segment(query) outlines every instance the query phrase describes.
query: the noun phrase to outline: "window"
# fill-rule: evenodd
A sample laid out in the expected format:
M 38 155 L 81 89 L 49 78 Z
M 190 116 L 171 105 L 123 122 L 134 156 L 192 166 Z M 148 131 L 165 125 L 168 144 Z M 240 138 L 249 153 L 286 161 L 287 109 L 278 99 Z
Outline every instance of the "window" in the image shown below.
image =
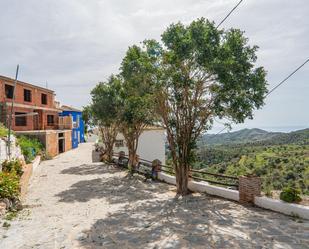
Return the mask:
M 27 113 L 15 112 L 15 125 L 18 126 L 27 126 L 27 116 L 25 114 Z M 25 116 L 20 116 L 23 115 Z
M 76 116 L 76 121 L 73 121 L 73 128 L 79 128 L 80 117 L 78 116 Z
M 50 125 L 54 125 L 54 115 L 47 115 L 47 125 L 52 126 Z
M 31 90 L 24 89 L 24 101 L 31 102 Z
M 6 98 L 12 99 L 13 98 L 13 94 L 14 88 L 12 85 L 9 85 L 5 84 L 5 92 Z
M 41 103 L 45 105 L 47 105 L 47 95 L 42 93 L 41 96 Z
M 122 140 L 116 140 L 115 143 L 115 147 L 124 147 L 124 141 Z

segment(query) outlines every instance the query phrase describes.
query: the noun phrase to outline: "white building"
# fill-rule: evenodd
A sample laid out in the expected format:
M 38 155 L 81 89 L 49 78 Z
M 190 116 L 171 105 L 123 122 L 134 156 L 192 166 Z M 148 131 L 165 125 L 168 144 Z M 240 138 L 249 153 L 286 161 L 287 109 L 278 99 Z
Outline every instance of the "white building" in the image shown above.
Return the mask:
M 141 135 L 140 135 L 138 144 L 137 153 L 141 159 L 145 159 L 151 161 L 158 159 L 163 163 L 161 164 L 165 164 L 165 129 L 164 129 L 160 127 L 149 127 L 145 128 Z M 126 146 L 124 137 L 120 132 L 117 136 L 117 138 L 116 142 L 114 146 L 114 153 L 119 153 L 117 152 L 123 151 L 127 154 L 128 154 L 128 150 Z

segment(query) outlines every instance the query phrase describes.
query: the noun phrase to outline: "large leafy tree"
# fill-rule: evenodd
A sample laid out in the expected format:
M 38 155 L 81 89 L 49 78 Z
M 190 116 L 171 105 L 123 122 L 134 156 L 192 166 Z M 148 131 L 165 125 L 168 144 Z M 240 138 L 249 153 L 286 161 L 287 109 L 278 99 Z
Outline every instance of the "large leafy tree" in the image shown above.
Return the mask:
M 91 109 L 92 119 L 94 123 L 98 126 L 102 139 L 104 146 L 104 155 L 106 155 L 106 159 L 111 162 L 113 154 L 113 147 L 119 130 L 120 110 L 121 110 L 120 106 L 121 102 L 119 93 L 121 90 L 121 82 L 118 76 L 111 75 L 107 82 L 100 82 L 91 92 L 92 100 Z
M 211 127 L 215 117 L 222 118 L 227 118 L 237 123 L 243 122 L 247 118 L 253 118 L 253 110 L 261 107 L 267 90 L 265 77 L 266 73 L 262 67 L 255 67 L 257 47 L 249 45 L 244 33 L 237 29 L 221 30 L 216 29 L 213 23 L 203 19 L 199 19 L 186 26 L 180 23 L 170 25 L 162 35 L 163 46 L 154 41 L 146 42 L 148 57 L 157 59 L 153 66 L 157 68 L 152 78 L 157 83 L 156 100 L 157 112 L 166 128 L 168 141 L 176 174 L 177 192 L 182 195 L 187 194 L 188 176 L 190 166 L 193 162 L 193 151 L 197 139 L 200 135 Z
M 137 46 L 133 46 L 128 49 L 122 62 L 120 70 L 120 74 L 122 78 L 122 90 L 121 94 L 122 106 L 120 123 L 121 131 L 125 139 L 129 154 L 129 166 L 132 170 L 136 158 L 139 138 L 145 127 L 151 124 L 154 119 L 153 104 L 153 94 L 151 86 L 151 81 L 153 62 L 146 52 Z

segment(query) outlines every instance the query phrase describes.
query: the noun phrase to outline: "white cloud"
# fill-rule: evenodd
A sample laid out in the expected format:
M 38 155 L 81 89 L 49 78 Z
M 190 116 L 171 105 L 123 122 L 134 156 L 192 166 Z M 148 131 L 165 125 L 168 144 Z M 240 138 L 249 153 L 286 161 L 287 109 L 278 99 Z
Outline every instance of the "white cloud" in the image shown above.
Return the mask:
M 132 1 L 118 0 L 29 0 L 25 1 L 15 0 L 1 0 L 0 5 L 2 12 L 0 16 L 0 52 L 1 56 L 0 67 L 0 74 L 13 76 L 17 62 L 21 67 L 20 76 L 23 80 L 44 86 L 47 80 L 49 87 L 57 92 L 58 99 L 65 104 L 74 105 L 80 107 L 89 101 L 89 92 L 96 83 L 105 79 L 109 74 L 117 72 L 122 58 L 128 46 L 148 38 L 154 38 L 159 39 L 161 34 L 170 23 L 180 21 L 188 23 L 197 18 L 204 17 L 219 22 L 239 0 L 136 0 Z M 309 3 L 305 0 L 293 1 L 285 0 L 261 1 L 245 0 L 222 26 L 226 28 L 235 27 L 245 30 L 251 44 L 257 44 L 260 48 L 258 54 L 258 64 L 267 68 L 270 87 L 275 85 L 298 65 L 307 58 L 309 47 L 308 42 L 309 20 L 306 15 L 309 11 Z M 309 122 L 309 116 L 304 114 L 309 103 L 307 81 L 309 70 L 308 65 L 283 86 L 266 99 L 267 105 L 261 110 L 257 112 L 255 120 L 245 123 L 250 126 L 272 126 L 297 124 L 308 126 Z

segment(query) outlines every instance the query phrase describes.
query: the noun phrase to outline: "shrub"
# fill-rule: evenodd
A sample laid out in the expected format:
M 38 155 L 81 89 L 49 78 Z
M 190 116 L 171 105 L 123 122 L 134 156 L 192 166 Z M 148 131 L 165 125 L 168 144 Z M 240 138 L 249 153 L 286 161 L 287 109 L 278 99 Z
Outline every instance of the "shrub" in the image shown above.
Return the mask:
M 43 146 L 38 139 L 30 138 L 25 136 L 21 136 L 19 137 L 18 138 L 18 144 L 20 147 L 27 163 L 30 163 L 36 156 L 37 155 L 41 154 L 43 149 Z
M 8 135 L 8 131 L 4 125 L 0 123 L 0 138 L 4 137 Z
M 22 167 L 22 163 L 18 160 L 13 160 L 9 161 L 7 160 L 2 163 L 2 168 L 3 172 L 11 173 L 14 172 L 19 176 L 21 176 L 23 173 Z
M 300 202 L 302 200 L 300 196 L 300 192 L 301 193 L 299 189 L 291 187 L 286 187 L 288 188 L 284 188 L 280 194 L 280 199 L 286 202 L 292 203 L 295 202 Z
M 19 180 L 19 176 L 14 172 L 10 173 L 4 172 L 0 172 L 0 198 L 6 198 L 13 199 L 18 198 L 20 191 Z

